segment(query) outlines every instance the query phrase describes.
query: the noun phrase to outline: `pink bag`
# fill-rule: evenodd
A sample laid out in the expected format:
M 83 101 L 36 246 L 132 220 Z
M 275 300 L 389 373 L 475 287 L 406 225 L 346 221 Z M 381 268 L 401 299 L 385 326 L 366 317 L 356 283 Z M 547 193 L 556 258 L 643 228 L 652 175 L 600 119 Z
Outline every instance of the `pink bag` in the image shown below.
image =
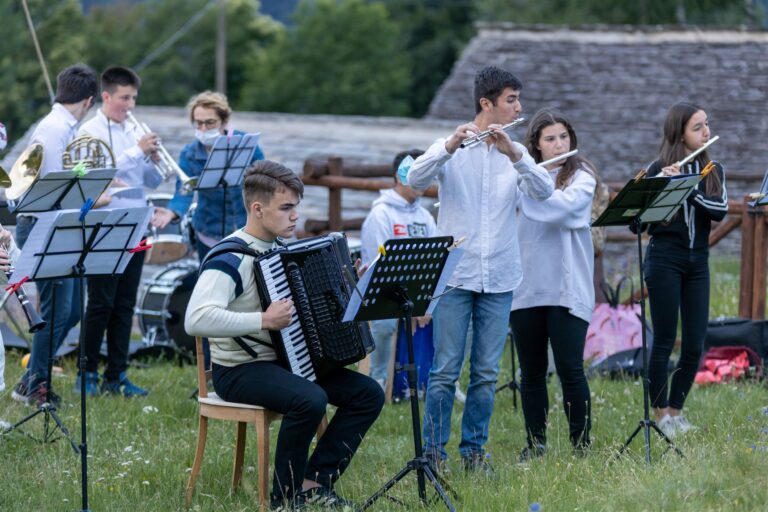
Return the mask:
M 639 304 L 624 305 L 619 303 L 621 286 L 624 281 L 630 279 L 624 277 L 614 289 L 606 283 L 601 284 L 609 303 L 599 303 L 595 307 L 587 333 L 584 352 L 584 359 L 595 364 L 616 353 L 640 347 L 642 343 L 642 335 Z

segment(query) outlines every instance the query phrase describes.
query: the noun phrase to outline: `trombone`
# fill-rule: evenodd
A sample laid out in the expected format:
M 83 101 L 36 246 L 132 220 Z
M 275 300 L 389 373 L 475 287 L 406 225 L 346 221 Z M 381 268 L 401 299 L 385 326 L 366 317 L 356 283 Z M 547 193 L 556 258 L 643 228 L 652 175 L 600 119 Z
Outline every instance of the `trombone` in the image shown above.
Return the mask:
M 494 133 L 490 130 L 485 130 L 471 137 L 466 138 L 461 142 L 460 147 L 463 148 L 470 147 L 480 143 L 492 135 Z M 526 118 L 520 117 L 511 122 L 507 124 L 502 126 L 501 129 L 506 132 L 520 124 L 526 121 Z
M 158 154 L 160 158 L 158 162 L 153 162 L 158 173 L 166 180 L 177 177 L 181 180 L 181 193 L 185 195 L 190 194 L 197 185 L 198 181 L 198 177 L 190 177 L 182 170 L 175 160 L 160 142 L 158 142 Z M 130 120 L 138 129 L 143 136 L 152 132 L 147 125 L 138 121 L 130 110 L 126 113 Z

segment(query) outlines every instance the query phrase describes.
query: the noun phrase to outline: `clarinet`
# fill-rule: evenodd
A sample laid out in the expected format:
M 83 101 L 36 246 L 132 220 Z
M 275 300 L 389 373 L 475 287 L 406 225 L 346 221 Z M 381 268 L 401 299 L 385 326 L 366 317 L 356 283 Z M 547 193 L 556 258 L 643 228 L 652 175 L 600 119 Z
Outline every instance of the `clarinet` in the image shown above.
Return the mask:
M 4 307 L 6 302 L 13 292 L 21 305 L 29 326 L 29 333 L 33 333 L 37 332 L 45 327 L 47 322 L 43 320 L 30 302 L 22 285 L 17 286 L 13 285 L 8 288 L 0 301 L 0 310 Z M 6 253 L 10 260 L 9 245 L 8 241 L 0 242 L 0 246 Z M 9 269 L 6 273 L 6 283 L 10 279 L 13 269 Z M 0 226 L 0 230 L 3 230 L 2 226 Z

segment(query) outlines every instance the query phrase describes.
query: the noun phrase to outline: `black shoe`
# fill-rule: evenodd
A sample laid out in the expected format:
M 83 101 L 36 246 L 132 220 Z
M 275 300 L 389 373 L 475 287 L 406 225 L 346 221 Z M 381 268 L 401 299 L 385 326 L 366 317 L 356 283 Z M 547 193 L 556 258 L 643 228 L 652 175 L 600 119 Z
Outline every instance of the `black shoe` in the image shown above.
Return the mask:
M 573 445 L 574 455 L 578 458 L 586 458 L 589 454 L 591 450 L 591 442 L 579 442 Z
M 451 472 L 447 466 L 446 462 L 439 454 L 430 452 L 424 455 L 428 463 L 434 474 L 438 474 L 445 475 Z
M 294 502 L 300 508 L 307 506 L 336 509 L 342 510 L 348 508 L 351 510 L 358 510 L 356 505 L 351 501 L 339 496 L 332 488 L 324 486 L 319 486 L 301 492 L 296 495 Z
M 50 390 L 46 381 L 40 381 L 36 383 L 30 388 L 21 380 L 14 388 L 12 394 L 12 398 L 27 405 L 38 406 L 47 403 L 55 407 L 60 407 L 62 401 L 60 396 L 51 390 Z
M 519 464 L 527 464 L 533 460 L 544 456 L 546 452 L 546 447 L 542 444 L 535 444 L 537 445 L 527 446 L 521 451 L 519 458 Z
M 490 463 L 490 454 L 486 453 L 474 453 L 467 456 L 462 456 L 461 463 L 462 467 L 465 472 L 470 472 L 483 473 L 487 476 L 491 476 L 494 472 L 493 468 Z

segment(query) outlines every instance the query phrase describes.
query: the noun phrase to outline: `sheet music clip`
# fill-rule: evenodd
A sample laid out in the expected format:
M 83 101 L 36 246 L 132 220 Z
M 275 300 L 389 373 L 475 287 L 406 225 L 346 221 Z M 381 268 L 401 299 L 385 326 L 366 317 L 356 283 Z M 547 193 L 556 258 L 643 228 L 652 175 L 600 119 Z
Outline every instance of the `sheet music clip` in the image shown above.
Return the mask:
M 142 239 L 136 246 L 128 250 L 129 253 L 132 254 L 139 252 L 142 252 L 152 248 L 153 246 L 152 244 L 148 244 L 148 243 L 147 239 Z

